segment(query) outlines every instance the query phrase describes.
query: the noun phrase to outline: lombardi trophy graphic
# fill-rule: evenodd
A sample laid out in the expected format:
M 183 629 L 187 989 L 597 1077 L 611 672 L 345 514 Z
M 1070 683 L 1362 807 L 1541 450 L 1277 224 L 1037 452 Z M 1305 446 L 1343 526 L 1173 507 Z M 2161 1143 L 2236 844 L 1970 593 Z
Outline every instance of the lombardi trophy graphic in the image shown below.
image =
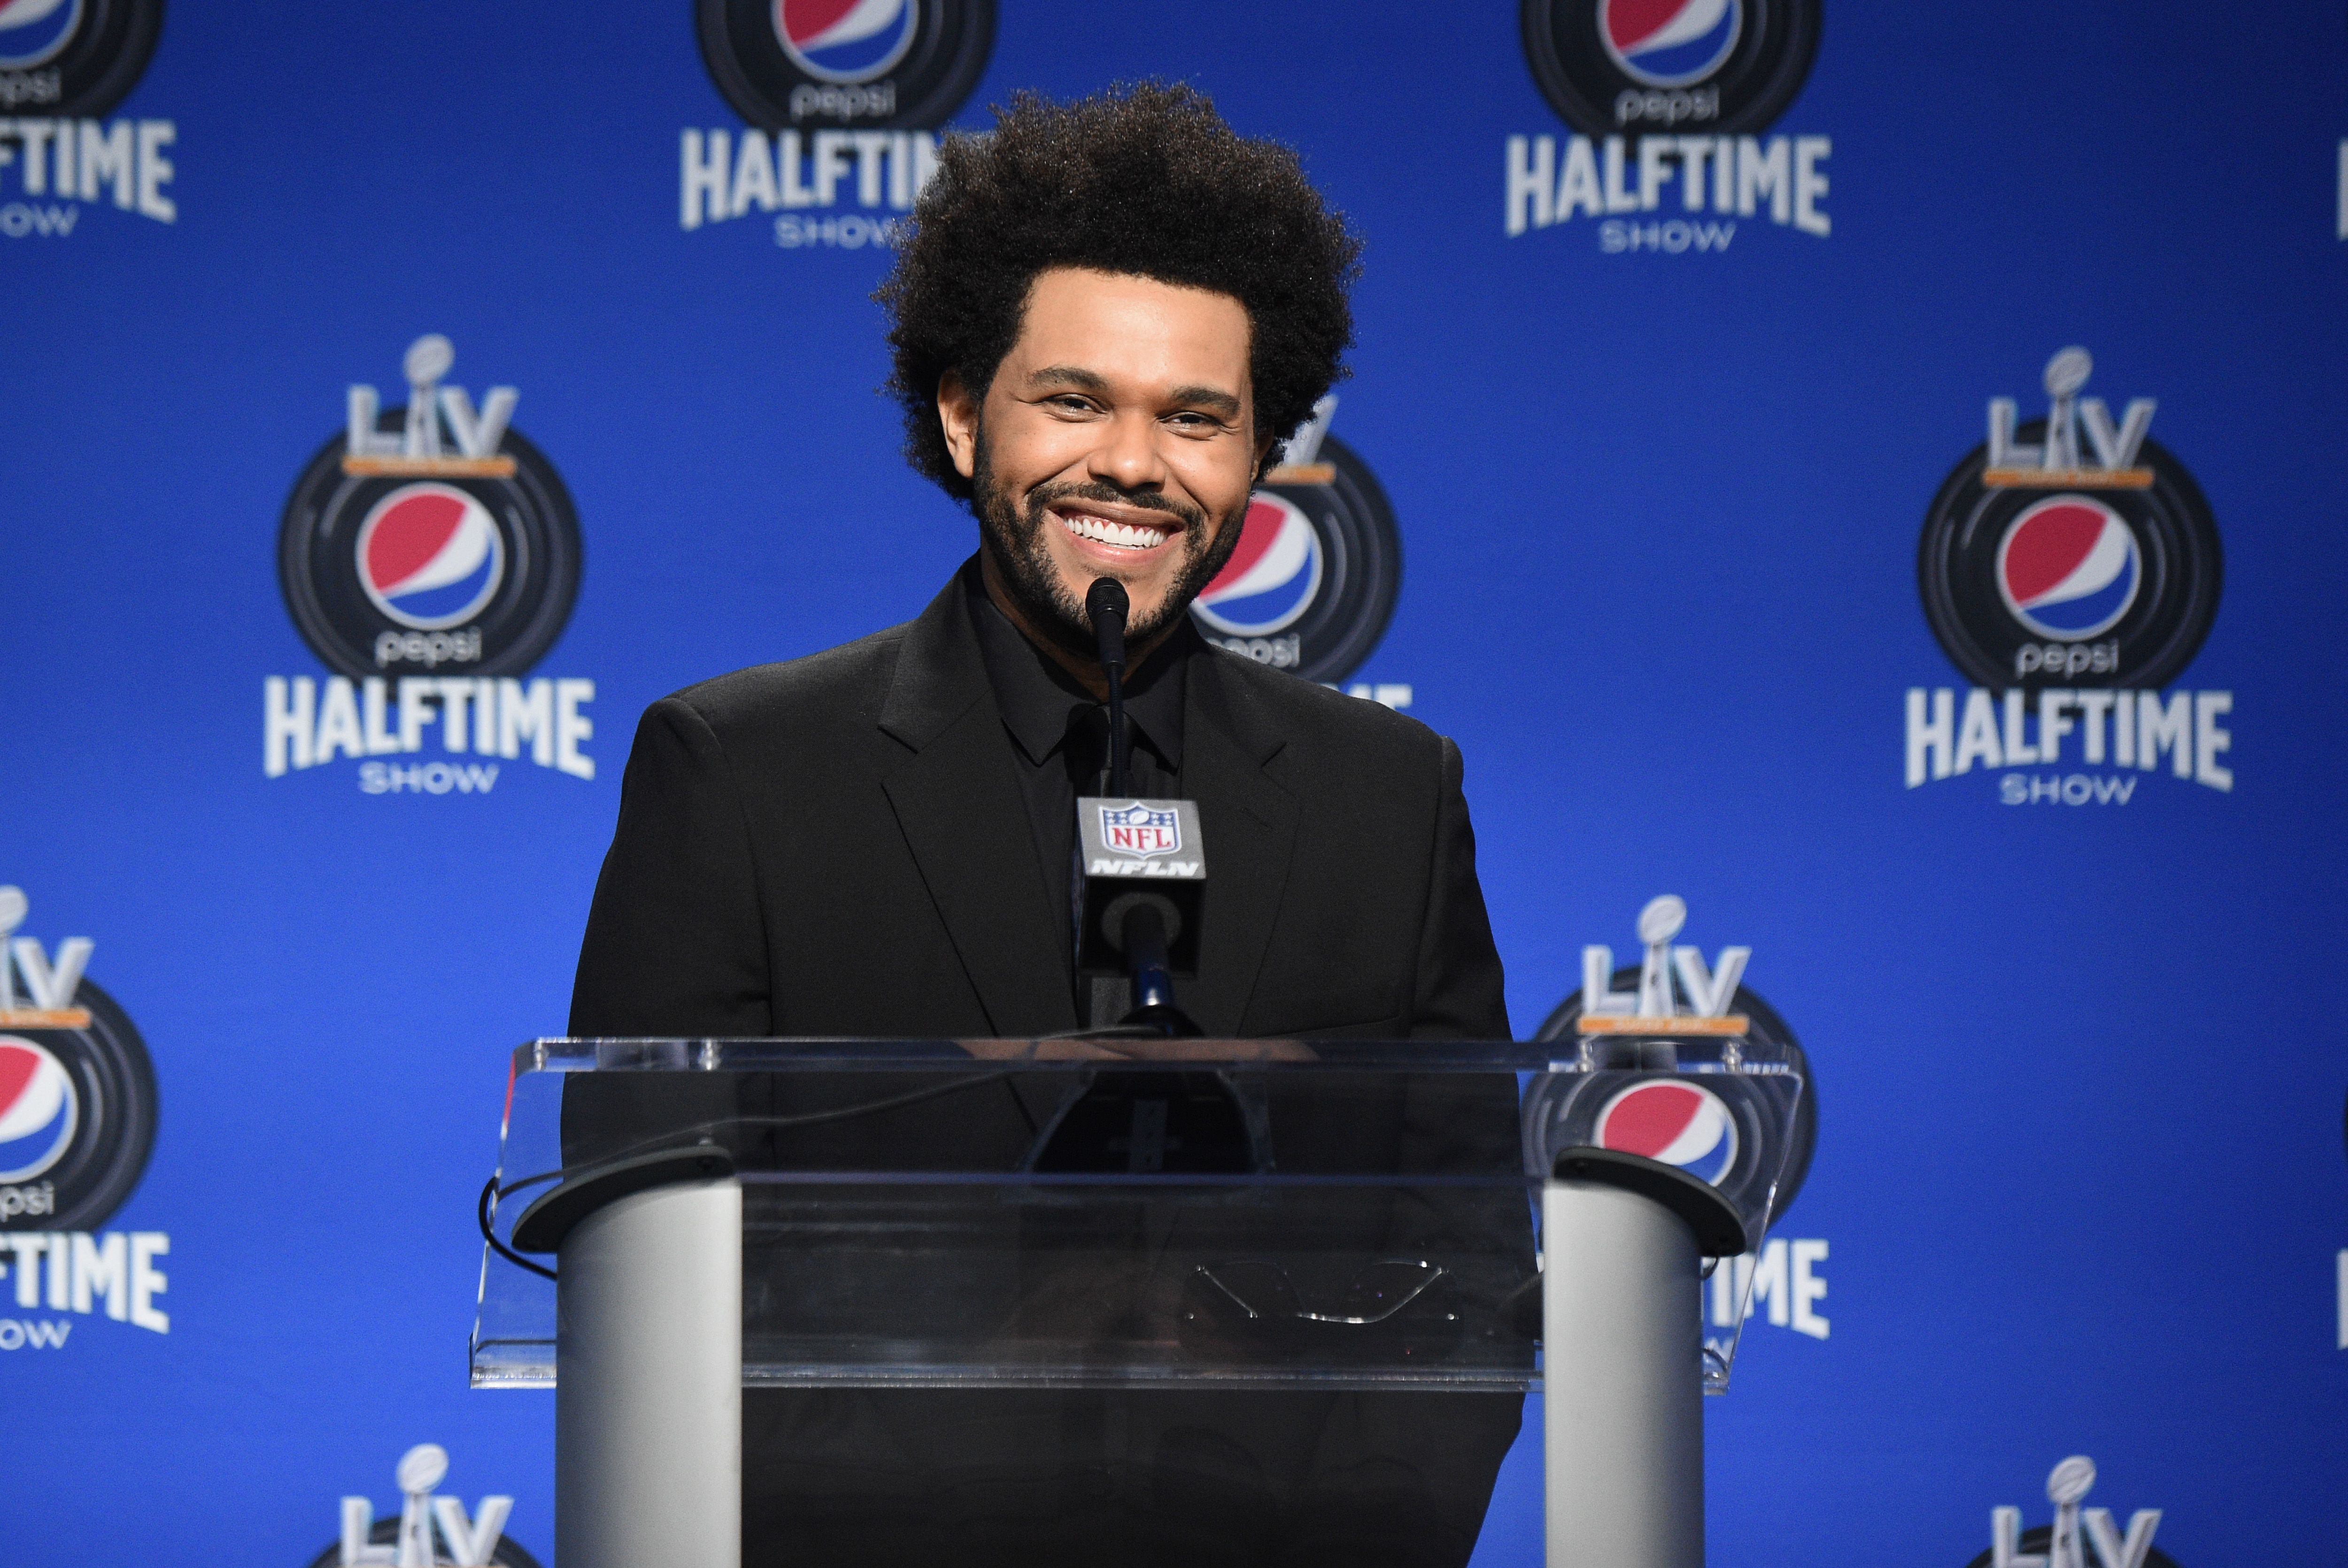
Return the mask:
M 337 1563 L 344 1568 L 432 1568 L 443 1563 L 459 1568 L 483 1568 L 491 1563 L 514 1501 L 510 1496 L 488 1496 L 480 1500 L 476 1515 L 469 1519 L 460 1499 L 432 1495 L 448 1470 L 448 1456 L 438 1445 L 427 1443 L 413 1447 L 401 1457 L 395 1473 L 403 1499 L 396 1533 L 391 1544 L 375 1543 L 373 1501 L 365 1496 L 345 1496 L 341 1501 L 341 1537 Z M 436 1530 L 446 1554 L 436 1554 Z
M 2097 1478 L 2094 1461 L 2085 1456 L 2070 1456 L 2056 1465 L 2048 1477 L 2046 1491 L 2057 1512 L 2044 1553 L 2022 1551 L 2021 1509 L 2003 1506 L 1993 1511 L 1993 1546 L 1987 1559 L 1992 1568 L 2091 1568 L 2087 1548 L 2092 1545 L 2093 1563 L 2102 1568 L 2146 1568 L 2162 1511 L 2140 1509 L 2132 1515 L 2124 1537 L 2107 1509 L 2082 1509 L 2081 1503 Z
M 1636 927 L 1645 951 L 1639 988 L 1634 994 L 1612 990 L 1612 949 L 1597 944 L 1583 948 L 1583 992 L 1578 1027 L 1581 1034 L 1743 1035 L 1750 1026 L 1747 1017 L 1727 1012 L 1752 954 L 1748 946 L 1724 947 L 1715 968 L 1707 966 L 1699 947 L 1671 945 L 1687 920 L 1685 902 L 1671 894 L 1652 900 L 1641 912 Z M 1683 1011 L 1674 994 L 1673 975 L 1689 1006 Z

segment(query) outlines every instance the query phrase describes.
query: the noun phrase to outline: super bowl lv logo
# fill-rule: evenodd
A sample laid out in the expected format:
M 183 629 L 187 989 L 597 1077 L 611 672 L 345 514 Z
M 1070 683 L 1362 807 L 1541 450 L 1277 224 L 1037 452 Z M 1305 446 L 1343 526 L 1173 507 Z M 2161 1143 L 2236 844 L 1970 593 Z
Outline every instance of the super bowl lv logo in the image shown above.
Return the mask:
M 176 203 L 164 191 L 176 171 L 166 152 L 177 137 L 172 120 L 101 120 L 134 87 L 149 61 L 160 29 L 161 0 L 0 0 L 0 109 L 18 118 L 0 119 L 0 196 L 13 174 L 19 200 L 0 202 L 0 238 L 62 238 L 74 232 L 85 204 L 109 197 L 115 206 L 166 223 L 176 221 Z
M 701 53 L 716 87 L 746 123 L 742 130 L 686 129 L 681 137 L 681 226 L 687 230 L 757 212 L 773 215 L 774 242 L 785 248 L 893 244 L 901 219 L 936 169 L 935 130 L 961 107 L 986 66 L 994 39 L 994 0 L 697 0 L 696 19 Z
M 1310 419 L 1289 439 L 1251 499 L 1240 540 L 1230 560 L 1192 603 L 1193 620 L 1210 642 L 1268 665 L 1326 684 L 1341 682 L 1370 657 L 1390 622 L 1399 593 L 1402 563 L 1399 533 L 1391 505 L 1373 472 L 1358 454 L 1329 432 L 1337 399 L 1324 397 Z M 1407 686 L 1355 686 L 1354 693 L 1400 708 L 1411 701 Z
M 417 754 L 432 736 L 442 757 L 520 758 L 592 780 L 595 765 L 581 748 L 594 731 L 582 709 L 595 695 L 588 679 L 519 679 L 550 650 L 568 622 L 582 576 L 582 541 L 572 500 L 551 461 L 510 424 L 520 398 L 514 387 L 492 387 L 478 407 L 463 387 L 442 384 L 455 359 L 449 340 L 436 335 L 418 338 L 406 353 L 407 404 L 386 409 L 370 384 L 348 388 L 345 428 L 310 459 L 286 503 L 279 536 L 279 574 L 288 609 L 303 638 L 334 675 L 264 681 L 264 774 L 272 778 L 335 760 Z M 362 762 L 358 784 L 367 793 L 486 794 L 498 782 L 499 763 L 435 760 L 423 764 Z
M 1811 135 L 1762 137 L 1802 90 L 1818 44 L 1821 0 L 1521 0 L 1520 25 L 1526 59 L 1542 97 L 1576 135 L 1509 136 L 1505 146 L 1505 232 L 1509 237 L 1590 217 L 1603 253 L 1715 253 L 1727 250 L 1743 222 L 1760 217 L 1824 239 L 1832 230 L 1828 212 L 1829 138 Z
M 2059 1462 L 2048 1475 L 2045 1492 L 2055 1511 L 2054 1522 L 2024 1531 L 2021 1508 L 1998 1506 L 1992 1512 L 1992 1545 L 1972 1560 L 1967 1568 L 2178 1568 L 2172 1558 L 2153 1544 L 2164 1511 L 2144 1508 L 2133 1511 L 2123 1532 L 2108 1508 L 2082 1508 L 2083 1498 L 2094 1488 L 2097 1470 L 2090 1458 L 2076 1454 Z
M 65 938 L 52 950 L 21 931 L 30 903 L 16 886 L 0 886 L 0 1276 L 14 1275 L 0 1286 L 0 1351 L 65 1347 L 75 1326 L 71 1318 L 37 1314 L 98 1314 L 157 1332 L 169 1332 L 169 1316 L 155 1303 L 169 1283 L 154 1261 L 170 1251 L 162 1233 L 96 1231 L 130 1197 L 145 1171 L 156 1132 L 159 1095 L 145 1044 L 121 1007 L 85 975 L 95 944 L 86 937 Z
M 1919 580 L 1927 622 L 1951 660 L 1978 685 L 1967 690 L 1911 688 L 1906 695 L 1906 784 L 1910 788 L 1982 769 L 1999 771 L 1999 799 L 2006 803 L 2126 804 L 2140 775 L 2160 769 L 2219 791 L 2231 789 L 2230 691 L 2163 691 L 2196 656 L 2215 619 L 2223 572 L 2212 511 L 2188 470 L 2150 435 L 2157 401 L 2135 397 L 2116 419 L 2103 397 L 2081 396 L 2094 367 L 2086 349 L 2067 347 L 2045 366 L 2046 417 L 2018 423 L 2014 399 L 1989 400 L 1986 438 L 1945 479 L 1928 511 L 1919 550 Z
M 1744 1037 L 1787 1061 L 1804 1079 L 1772 1205 L 1772 1227 L 1789 1211 L 1806 1181 L 1817 1138 L 1816 1076 L 1794 1032 L 1768 1003 L 1742 983 L 1752 952 L 1746 946 L 1724 947 L 1710 965 L 1698 946 L 1672 944 L 1686 919 L 1684 901 L 1665 896 L 1643 910 L 1638 930 L 1645 949 L 1643 964 L 1618 967 L 1611 946 L 1591 944 L 1582 950 L 1583 985 L 1550 1012 L 1535 1037 L 1542 1042 L 1573 1041 L 1583 1016 L 1742 1017 Z M 1737 1118 L 1717 1094 L 1688 1078 L 1646 1078 L 1610 1094 L 1594 1119 L 1591 1142 L 1662 1162 L 1715 1187 L 1732 1179 L 1746 1153 Z M 1830 1336 L 1831 1323 L 1822 1305 L 1829 1291 L 1823 1269 L 1831 1251 L 1826 1239 L 1772 1236 L 1756 1252 L 1742 1254 L 1712 1272 L 1704 1287 L 1707 1320 L 1713 1330 L 1732 1331 L 1757 1315 L 1779 1327 L 1821 1341 Z M 1707 1341 L 1718 1349 L 1726 1342 L 1717 1335 Z

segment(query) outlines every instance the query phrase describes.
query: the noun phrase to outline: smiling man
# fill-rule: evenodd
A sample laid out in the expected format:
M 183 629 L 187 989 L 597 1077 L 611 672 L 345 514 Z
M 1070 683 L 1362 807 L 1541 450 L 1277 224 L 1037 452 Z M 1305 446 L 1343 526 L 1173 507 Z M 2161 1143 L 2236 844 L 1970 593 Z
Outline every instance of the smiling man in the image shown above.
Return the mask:
M 1136 792 L 1196 799 L 1212 858 L 1196 974 L 1178 999 L 1210 1037 L 1507 1038 L 1501 971 L 1477 882 L 1457 748 L 1414 721 L 1209 645 L 1187 612 L 1237 546 L 1252 486 L 1341 371 L 1358 245 L 1284 148 L 1239 138 L 1189 89 L 1145 86 L 1062 106 L 1022 97 L 986 138 L 951 137 L 884 288 L 909 461 L 976 514 L 980 550 L 916 620 L 822 655 L 719 677 L 653 705 L 640 727 L 580 961 L 571 1022 L 573 1036 L 1028 1037 L 1112 1023 L 1127 1010 L 1126 985 L 1076 975 L 1074 801 L 1100 790 L 1107 734 L 1086 591 L 1104 575 L 1127 588 Z M 1468 1557 L 1521 1401 L 1490 1395 L 751 1390 L 745 1399 L 745 1562 L 949 1565 L 1457 1565 Z M 1371 1150 L 1514 1150 L 1512 1095 L 1359 1105 L 1345 1126 L 1303 1129 Z M 1034 1134 L 1009 1093 L 930 1126 L 904 1159 Z M 657 1107 L 592 1103 L 565 1101 L 568 1157 L 642 1126 Z M 664 1114 L 774 1117 L 776 1090 L 705 1085 Z M 1530 1253 L 1522 1202 L 1511 1212 L 1448 1216 L 1501 1236 L 1488 1252 Z

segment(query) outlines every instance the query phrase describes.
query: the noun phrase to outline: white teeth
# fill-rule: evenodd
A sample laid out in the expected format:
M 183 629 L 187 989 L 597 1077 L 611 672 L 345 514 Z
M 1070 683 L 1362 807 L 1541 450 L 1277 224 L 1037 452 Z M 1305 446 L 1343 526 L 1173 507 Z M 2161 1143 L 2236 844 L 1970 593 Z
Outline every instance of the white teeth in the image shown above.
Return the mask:
M 1151 548 L 1163 542 L 1169 531 L 1147 527 L 1122 524 L 1086 515 L 1062 516 L 1063 526 L 1077 537 L 1117 547 L 1138 549 Z

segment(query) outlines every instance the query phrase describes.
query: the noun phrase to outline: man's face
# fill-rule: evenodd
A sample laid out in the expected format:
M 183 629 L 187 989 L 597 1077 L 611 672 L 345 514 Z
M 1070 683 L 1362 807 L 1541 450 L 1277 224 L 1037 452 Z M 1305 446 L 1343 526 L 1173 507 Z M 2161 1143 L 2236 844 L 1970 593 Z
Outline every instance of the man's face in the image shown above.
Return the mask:
M 940 412 L 956 467 L 973 480 L 984 545 L 997 577 L 1035 630 L 1082 653 L 1093 645 L 1083 605 L 1089 584 L 1103 575 L 1118 580 L 1131 599 L 1128 636 L 1145 644 L 1173 623 L 1235 549 L 1257 465 L 1269 444 L 1255 436 L 1249 371 L 1250 327 L 1244 308 L 1231 296 L 1126 275 L 1059 268 L 1038 274 L 1030 290 L 1019 338 L 999 366 L 982 405 L 951 375 L 940 389 Z

